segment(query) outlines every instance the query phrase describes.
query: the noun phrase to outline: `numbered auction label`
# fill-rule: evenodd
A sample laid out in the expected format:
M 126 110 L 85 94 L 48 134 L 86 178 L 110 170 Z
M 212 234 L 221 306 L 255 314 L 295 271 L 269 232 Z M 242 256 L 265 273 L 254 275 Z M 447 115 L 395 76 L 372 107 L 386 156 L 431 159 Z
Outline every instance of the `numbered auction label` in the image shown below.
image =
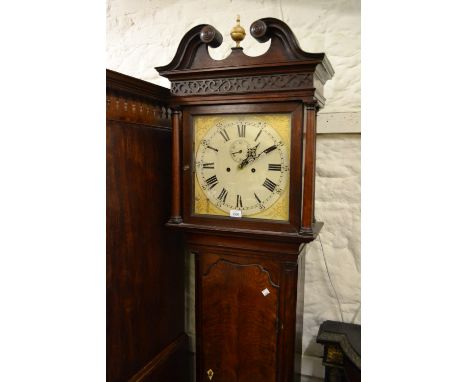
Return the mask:
M 242 211 L 240 210 L 230 210 L 230 217 L 241 218 L 242 216 Z

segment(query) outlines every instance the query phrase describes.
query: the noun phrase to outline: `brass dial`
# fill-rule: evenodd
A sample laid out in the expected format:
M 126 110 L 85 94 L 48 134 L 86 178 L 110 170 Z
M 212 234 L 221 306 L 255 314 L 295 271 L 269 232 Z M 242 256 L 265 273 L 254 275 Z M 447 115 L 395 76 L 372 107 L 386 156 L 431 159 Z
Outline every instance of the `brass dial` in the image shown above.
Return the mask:
M 212 213 L 231 216 L 234 211 L 244 217 L 254 217 L 284 220 L 288 218 L 289 173 L 290 125 L 290 116 L 286 114 L 277 115 L 273 114 L 246 114 L 242 115 L 202 116 L 195 117 L 196 142 L 195 169 L 198 194 L 195 201 L 195 213 Z

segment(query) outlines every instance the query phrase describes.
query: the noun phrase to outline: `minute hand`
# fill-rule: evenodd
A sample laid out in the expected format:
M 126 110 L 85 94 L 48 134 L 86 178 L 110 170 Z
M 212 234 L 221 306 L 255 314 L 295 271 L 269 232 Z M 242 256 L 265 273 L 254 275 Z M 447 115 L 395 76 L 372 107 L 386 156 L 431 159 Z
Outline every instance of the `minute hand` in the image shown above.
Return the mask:
M 262 156 L 263 155 L 267 154 L 272 151 L 273 151 L 278 148 L 276 147 L 278 146 L 275 145 L 271 146 L 264 150 L 259 154 L 255 157 L 255 160 Z
M 276 149 L 278 147 L 275 145 L 273 145 L 264 150 L 259 154 L 255 156 L 250 156 L 248 155 L 246 159 L 245 159 L 239 164 L 239 168 L 243 168 L 247 165 L 254 162 L 255 161 L 260 157 Z M 257 146 L 254 148 L 258 147 L 258 143 Z

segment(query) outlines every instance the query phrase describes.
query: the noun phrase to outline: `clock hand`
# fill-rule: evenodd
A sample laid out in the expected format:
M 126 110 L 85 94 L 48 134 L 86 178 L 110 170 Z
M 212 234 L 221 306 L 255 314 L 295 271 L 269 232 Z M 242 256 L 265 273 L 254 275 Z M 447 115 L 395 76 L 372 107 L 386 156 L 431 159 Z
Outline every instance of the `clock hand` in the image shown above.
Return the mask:
M 260 157 L 260 156 L 268 153 L 276 149 L 277 147 L 278 146 L 274 145 L 266 149 L 261 152 L 256 158 Z
M 256 151 L 260 143 L 259 142 L 256 146 L 247 150 L 247 155 L 245 159 L 240 163 L 238 167 L 241 169 L 245 167 L 246 165 L 250 163 L 256 159 Z
M 272 151 L 273 151 L 278 147 L 275 145 L 273 145 L 264 150 L 259 154 L 253 157 L 247 157 L 244 161 L 243 160 L 239 166 L 241 168 L 245 167 L 246 165 L 255 161 L 256 160 L 260 157 L 267 154 Z M 255 152 L 258 145 L 258 143 L 256 147 L 255 148 Z
M 251 156 L 247 156 L 238 166 L 240 169 L 244 168 L 244 167 L 255 159 L 255 158 Z
M 250 149 L 252 154 L 254 154 L 251 156 L 255 157 L 256 156 L 256 152 L 258 147 L 260 143 L 257 143 L 257 145 L 251 149 Z

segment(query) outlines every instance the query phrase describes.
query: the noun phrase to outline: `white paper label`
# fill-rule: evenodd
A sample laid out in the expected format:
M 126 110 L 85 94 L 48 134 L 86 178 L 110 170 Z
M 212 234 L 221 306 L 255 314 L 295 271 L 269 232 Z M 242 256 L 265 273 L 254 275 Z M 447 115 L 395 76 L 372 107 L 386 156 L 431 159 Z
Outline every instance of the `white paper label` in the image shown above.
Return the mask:
M 262 292 L 263 295 L 266 296 L 269 294 L 270 294 L 270 292 L 266 287 Z
M 240 210 L 230 210 L 230 217 L 232 217 L 241 218 L 242 216 L 242 211 Z

